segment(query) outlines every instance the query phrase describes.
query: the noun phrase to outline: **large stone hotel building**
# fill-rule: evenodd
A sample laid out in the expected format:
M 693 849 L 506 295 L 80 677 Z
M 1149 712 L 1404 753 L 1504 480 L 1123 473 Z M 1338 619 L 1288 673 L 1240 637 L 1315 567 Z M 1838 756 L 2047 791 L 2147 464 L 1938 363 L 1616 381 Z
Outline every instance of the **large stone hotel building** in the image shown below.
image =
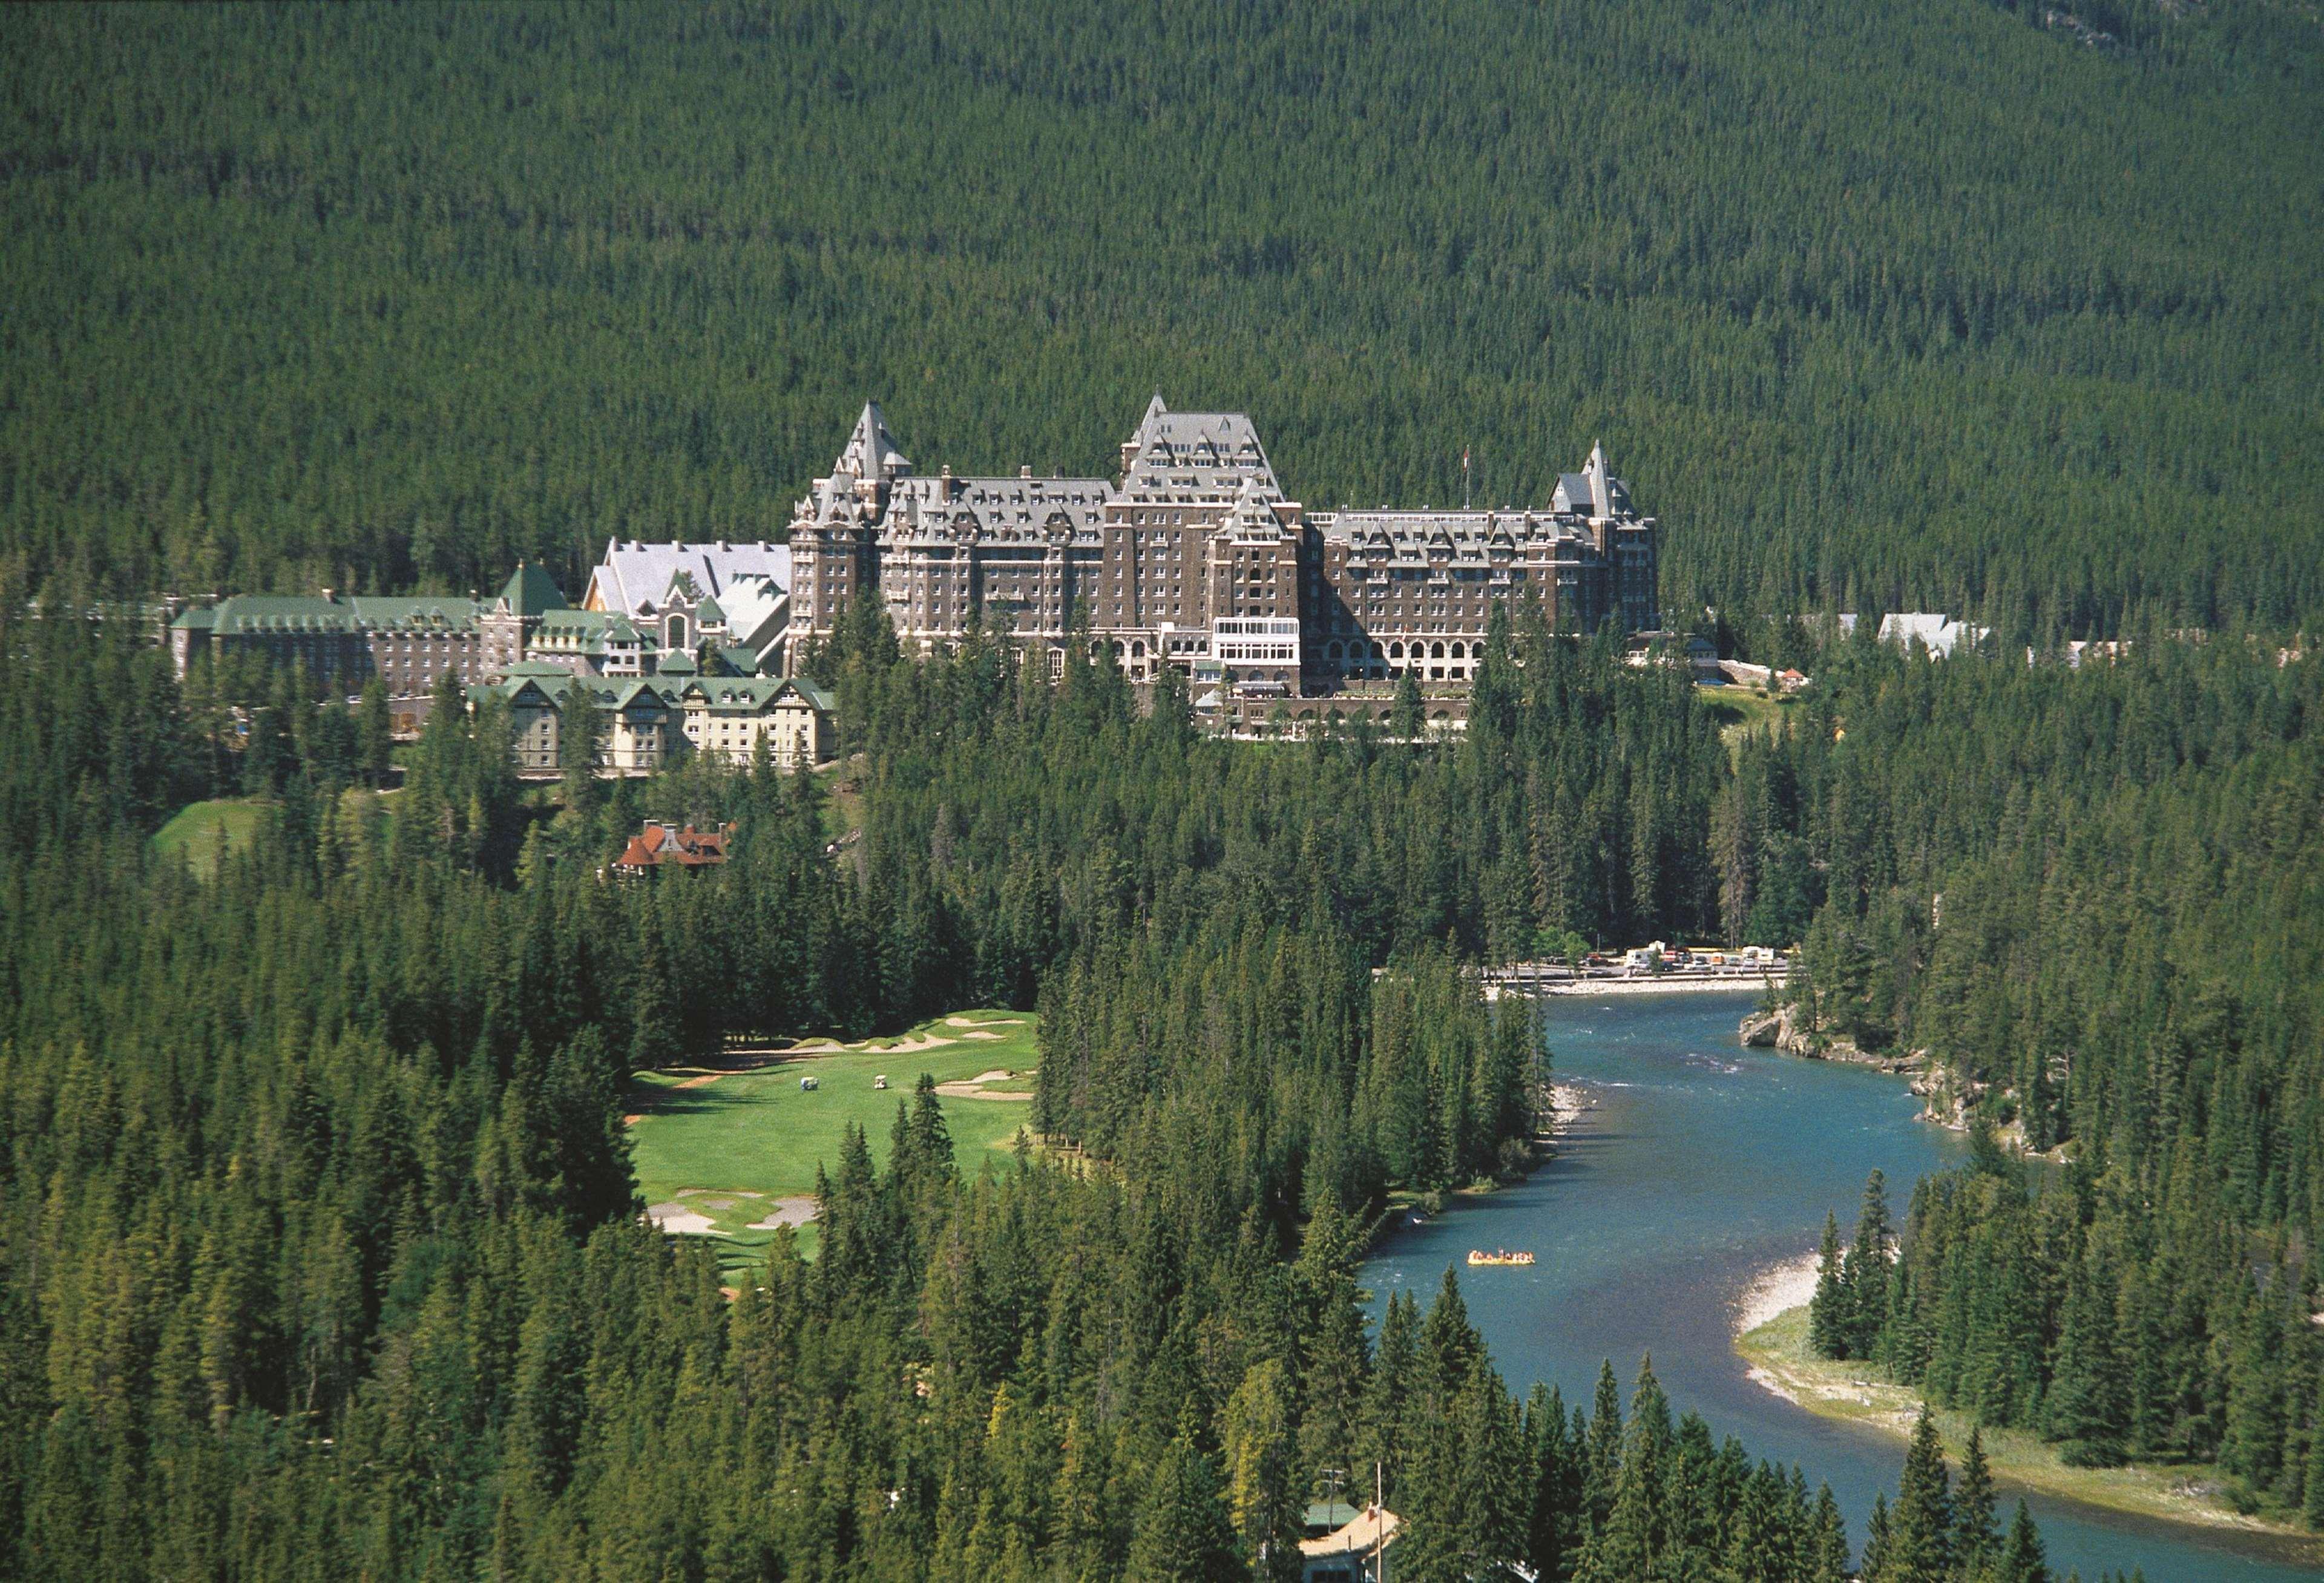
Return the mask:
M 1415 669 L 1425 682 L 1464 682 L 1471 676 L 1493 605 L 1531 590 L 1558 626 L 1587 633 L 1609 622 L 1627 634 L 1657 628 L 1657 522 L 1638 515 L 1597 446 L 1581 473 L 1563 474 L 1549 505 L 1528 511 L 1348 511 L 1310 513 L 1283 492 L 1247 414 L 1170 412 L 1157 395 L 1120 451 L 1119 479 L 922 474 L 904 456 L 876 405 L 867 405 L 830 475 L 815 481 L 792 521 L 789 653 L 795 662 L 855 598 L 881 597 L 903 639 L 927 649 L 1001 612 L 1019 638 L 1061 656 L 1078 606 L 1085 608 L 1092 639 L 1107 646 L 1134 679 L 1172 662 L 1229 685 L 1238 695 L 1327 695 Z

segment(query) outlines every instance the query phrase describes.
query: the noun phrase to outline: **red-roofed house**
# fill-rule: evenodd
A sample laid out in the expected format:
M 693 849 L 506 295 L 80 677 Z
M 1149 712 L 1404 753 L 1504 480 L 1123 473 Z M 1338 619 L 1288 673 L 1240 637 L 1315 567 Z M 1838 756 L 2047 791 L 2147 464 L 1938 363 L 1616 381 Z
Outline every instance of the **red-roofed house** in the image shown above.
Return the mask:
M 615 872 L 630 876 L 642 875 L 666 868 L 694 869 L 726 862 L 729 840 L 734 826 L 731 824 L 699 831 L 690 823 L 681 827 L 661 821 L 646 821 L 640 834 L 633 836 L 614 865 Z

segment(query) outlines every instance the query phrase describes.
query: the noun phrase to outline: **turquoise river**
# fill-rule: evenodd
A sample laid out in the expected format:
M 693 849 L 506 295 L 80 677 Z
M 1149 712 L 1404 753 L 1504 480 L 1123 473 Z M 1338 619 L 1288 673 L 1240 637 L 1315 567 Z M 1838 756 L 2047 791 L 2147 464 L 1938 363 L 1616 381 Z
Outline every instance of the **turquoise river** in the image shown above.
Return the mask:
M 1769 1265 L 1812 1250 L 1828 1207 L 1850 1226 L 1867 1173 L 1883 1170 L 1899 1218 L 1916 1179 L 1960 1157 L 1958 1137 L 1914 1119 L 1918 1103 L 1894 1077 L 1737 1047 L 1736 1027 L 1752 996 L 1719 993 L 1554 999 L 1546 1004 L 1546 1032 L 1558 1081 L 1582 1090 L 1591 1104 L 1555 1159 L 1519 1187 L 1460 1204 L 1427 1224 L 1395 1230 L 1366 1267 L 1376 1304 L 1401 1286 L 1428 1301 L 1446 1268 L 1476 1247 L 1532 1249 L 1534 1267 L 1461 1270 L 1464 1299 L 1502 1374 L 1520 1394 L 1537 1379 L 1560 1386 L 1569 1407 L 1590 1403 L 1601 1359 L 1612 1358 L 1626 1397 L 1641 1354 L 1647 1352 L 1675 1407 L 1701 1412 L 1716 1433 L 1740 1435 L 1752 1456 L 1800 1466 L 1811 1483 L 1829 1481 L 1855 1524 L 1858 1543 L 1876 1489 L 1895 1490 L 1902 1442 L 1813 1415 L 1752 1385 L 1730 1345 L 1741 1293 Z M 2288 1583 L 2320 1574 L 2250 1549 L 2265 1540 L 2240 1540 L 2034 1499 L 2054 1576 L 2143 1567 L 2148 1583 Z

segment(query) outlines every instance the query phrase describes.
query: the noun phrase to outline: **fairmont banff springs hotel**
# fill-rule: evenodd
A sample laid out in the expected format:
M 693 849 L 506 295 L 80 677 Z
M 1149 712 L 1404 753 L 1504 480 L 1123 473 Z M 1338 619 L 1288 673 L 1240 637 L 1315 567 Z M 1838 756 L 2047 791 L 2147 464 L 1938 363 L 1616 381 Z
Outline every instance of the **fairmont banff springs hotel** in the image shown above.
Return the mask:
M 866 405 L 835 466 L 798 502 L 786 543 L 611 542 L 576 608 L 542 568 L 521 564 L 496 598 L 236 595 L 178 614 L 167 636 L 180 674 L 198 655 L 237 653 L 291 664 L 348 693 L 383 679 L 399 732 L 415 730 L 447 672 L 476 700 L 498 695 L 514 713 L 521 770 L 555 772 L 557 717 L 576 687 L 607 715 L 605 772 L 643 774 L 689 750 L 745 760 L 763 735 L 781 764 L 819 761 L 828 744 L 828 701 L 793 672 L 855 600 L 881 600 L 907 649 L 924 651 L 998 624 L 1056 670 L 1077 621 L 1133 681 L 1151 680 L 1165 663 L 1189 672 L 1197 710 L 1223 722 L 1380 712 L 1407 670 L 1433 695 L 1431 719 L 1456 718 L 1496 604 L 1531 594 L 1562 630 L 1641 634 L 1657 630 L 1657 522 L 1639 515 L 1598 446 L 1539 509 L 1307 511 L 1283 492 L 1247 414 L 1171 412 L 1157 395 L 1120 451 L 1119 480 L 924 473 L 905 457 L 877 405 Z
M 927 647 L 957 638 L 993 611 L 1008 612 L 1020 639 L 1060 653 L 1076 611 L 1134 681 L 1170 662 L 1238 698 L 1323 698 L 1412 669 L 1429 684 L 1469 679 L 1494 604 L 1532 590 L 1557 625 L 1586 633 L 1610 621 L 1627 634 L 1656 629 L 1657 524 L 1632 510 L 1628 489 L 1595 446 L 1582 472 L 1563 475 L 1550 505 L 1531 511 L 1348 511 L 1310 513 L 1283 492 L 1247 414 L 1172 412 L 1157 395 L 1120 452 L 1120 480 L 920 473 L 901 453 L 877 405 L 867 405 L 833 471 L 799 501 L 790 531 L 792 649 L 828 631 L 852 600 L 881 597 L 903 640 Z

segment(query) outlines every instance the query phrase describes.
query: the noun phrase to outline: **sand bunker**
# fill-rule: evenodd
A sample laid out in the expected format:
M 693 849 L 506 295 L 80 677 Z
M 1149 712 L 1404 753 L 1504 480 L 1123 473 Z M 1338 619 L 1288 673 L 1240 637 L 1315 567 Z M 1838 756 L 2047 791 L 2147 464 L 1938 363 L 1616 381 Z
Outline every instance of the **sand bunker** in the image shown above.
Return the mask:
M 690 1210 L 683 1203 L 670 1202 L 649 1207 L 646 1212 L 650 1222 L 666 1234 L 678 1235 L 702 1235 L 710 1233 L 715 1229 L 707 1216 Z
M 811 1195 L 776 1199 L 772 1203 L 769 1214 L 762 1219 L 751 1224 L 748 1229 L 755 1230 L 772 1230 L 785 1226 L 798 1227 L 812 1221 L 816 1216 L 816 1201 Z
M 1023 1019 L 1005 1018 L 991 1019 L 981 1021 L 958 1016 L 945 1017 L 946 1026 L 957 1028 L 971 1029 L 983 1029 L 1024 1026 Z
M 937 1084 L 935 1091 L 941 1096 L 959 1099 L 1024 1101 L 1035 1097 L 1030 1091 L 1001 1091 L 989 1089 L 982 1085 L 1007 1080 L 1016 1075 L 1005 1069 L 993 1069 L 982 1072 L 973 1079 L 953 1081 Z

